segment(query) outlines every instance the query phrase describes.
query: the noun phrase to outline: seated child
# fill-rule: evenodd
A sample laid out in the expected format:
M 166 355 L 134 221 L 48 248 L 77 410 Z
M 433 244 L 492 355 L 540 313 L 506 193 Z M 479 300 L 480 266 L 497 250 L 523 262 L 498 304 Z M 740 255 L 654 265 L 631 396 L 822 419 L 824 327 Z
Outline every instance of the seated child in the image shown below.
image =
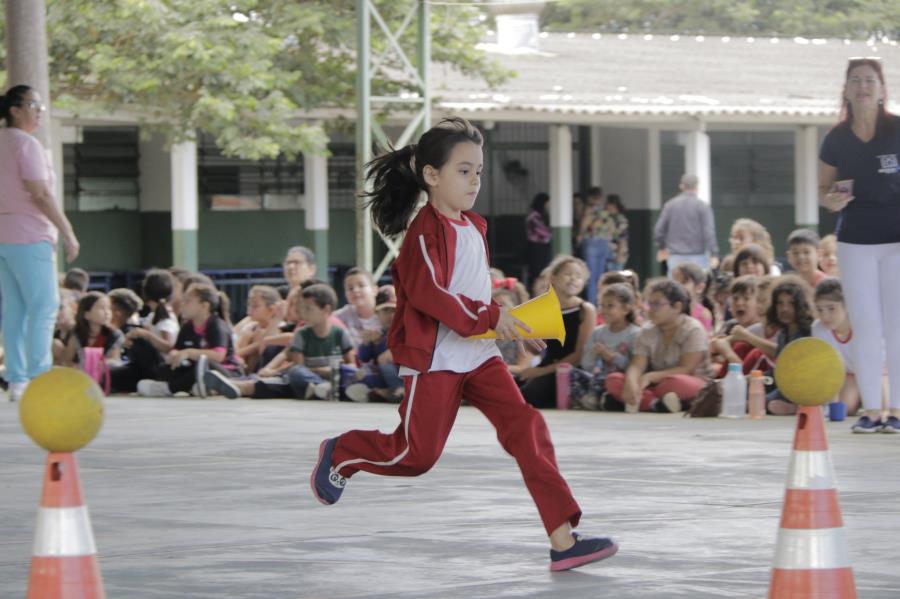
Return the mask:
M 247 310 L 248 323 L 238 334 L 235 346 L 237 355 L 244 361 L 247 373 L 255 372 L 263 365 L 261 360 L 263 351 L 265 347 L 265 339 L 280 332 L 281 317 L 284 309 L 280 295 L 274 287 L 263 285 L 256 285 L 251 288 L 248 295 Z
M 713 315 L 710 307 L 706 305 L 707 301 L 705 296 L 708 282 L 708 273 L 700 266 L 691 262 L 684 262 L 677 265 L 673 272 L 672 278 L 683 286 L 691 298 L 690 315 L 700 322 L 708 333 L 713 329 Z
M 774 342 L 744 331 L 740 339 L 746 341 L 762 351 L 770 361 L 775 362 L 778 355 L 790 342 L 800 338 L 810 336 L 813 319 L 813 305 L 810 288 L 802 279 L 794 275 L 785 275 L 777 280 L 771 294 L 771 300 L 766 317 L 768 322 L 776 327 L 778 332 Z M 767 393 L 767 411 L 774 415 L 790 415 L 796 413 L 796 405 L 784 398 L 776 388 Z M 734 328 L 732 334 L 739 334 Z
M 821 270 L 829 277 L 839 277 L 840 273 L 837 256 L 837 237 L 833 234 L 829 234 L 822 238 L 819 247 L 819 252 L 818 263 Z
M 788 236 L 787 242 L 788 248 L 787 253 L 788 261 L 795 274 L 805 281 L 812 289 L 827 275 L 818 268 L 818 261 L 820 241 L 818 234 L 809 229 L 802 228 L 794 231 Z
M 708 336 L 702 325 L 689 315 L 690 295 L 676 280 L 662 278 L 649 281 L 646 292 L 648 321 L 641 329 L 634 344 L 633 356 L 624 373 L 615 372 L 607 376 L 606 389 L 610 397 L 624 406 L 625 412 L 634 413 L 640 411 L 679 412 L 692 402 L 711 377 Z
M 112 326 L 124 334 L 127 334 L 132 328 L 140 326 L 140 323 L 138 314 L 143 307 L 143 302 L 139 296 L 132 290 L 125 288 L 118 288 L 110 291 L 108 295 L 110 301 L 112 317 L 111 318 Z
M 355 373 L 355 352 L 347 330 L 333 324 L 331 318 L 338 299 L 333 289 L 323 284 L 315 284 L 303 289 L 298 303 L 301 319 L 306 323 L 294 335 L 292 343 L 259 373 L 264 378 L 233 380 L 213 370 L 209 370 L 205 378 L 206 386 L 229 398 L 245 397 L 266 398 L 327 399 L 332 393 L 332 377 L 335 368 L 339 369 L 340 380 Z
M 109 361 L 116 361 L 120 359 L 124 337 L 120 331 L 112 327 L 112 313 L 110 301 L 106 294 L 96 291 L 84 293 L 78 303 L 73 332 L 70 336 L 63 352 L 61 362 L 66 366 L 78 366 L 81 362 L 81 355 L 84 347 L 103 348 L 105 358 Z
M 374 279 L 368 271 L 360 268 L 351 268 L 344 277 L 344 287 L 347 304 L 334 312 L 334 316 L 342 322 L 346 328 L 354 347 L 358 347 L 363 341 L 364 331 L 381 331 L 381 322 L 375 313 L 375 286 Z
M 67 270 L 61 283 L 61 288 L 70 290 L 74 292 L 76 299 L 80 299 L 89 289 L 90 281 L 89 273 L 83 269 L 75 267 Z
M 66 288 L 59 288 L 60 300 L 52 344 L 53 364 L 56 366 L 63 366 L 63 353 L 75 326 L 75 314 L 77 310 L 78 300 L 74 291 Z
M 226 304 L 213 286 L 203 283 L 192 283 L 184 290 L 181 302 L 181 314 L 184 321 L 172 350 L 165 355 L 165 363 L 158 368 L 154 378 L 139 381 L 137 391 L 140 395 L 161 397 L 174 395 L 179 392 L 186 392 L 199 397 L 206 397 L 205 372 L 216 372 L 226 377 L 240 376 L 241 372 L 235 355 L 231 328 L 226 317 Z
M 835 278 L 827 278 L 818 284 L 814 293 L 815 307 L 820 317 L 812 323 L 812 335 L 825 341 L 832 345 L 841 357 L 844 364 L 846 376 L 845 383 L 835 399 L 846 404 L 848 415 L 855 415 L 860 407 L 861 397 L 855 374 L 853 345 L 855 341 L 845 305 L 841 282 Z M 888 404 L 887 389 L 887 375 L 882 378 L 882 395 L 880 403 L 873 408 L 865 410 L 859 421 L 852 426 L 853 432 L 862 433 L 880 432 L 880 429 L 887 425 L 883 416 Z M 895 417 L 891 425 L 900 428 L 900 421 Z
M 572 368 L 570 375 L 570 397 L 572 405 L 586 409 L 595 410 L 603 408 L 600 399 L 605 391 L 605 380 L 609 374 L 624 371 L 630 361 L 634 344 L 640 329 L 634 322 L 634 312 L 635 298 L 631 287 L 626 283 L 616 283 L 604 287 L 599 297 L 600 309 L 604 316 L 604 324 L 595 329 L 586 345 L 579 368 Z M 616 407 L 622 405 L 614 401 Z
M 136 391 L 139 380 L 155 378 L 158 368 L 164 363 L 164 357 L 173 347 L 180 328 L 174 314 L 169 308 L 174 290 L 175 279 L 167 270 L 151 269 L 145 276 L 141 287 L 145 305 L 150 312 L 140 320 L 140 326 L 131 328 L 126 332 L 124 346 L 128 361 L 120 366 L 114 367 L 111 371 L 112 392 L 122 393 Z
M 379 291 L 376 300 L 375 312 L 382 324 L 382 332 L 365 331 L 362 344 L 358 348 L 357 357 L 362 366 L 354 377 L 357 382 L 349 385 L 345 390 L 346 396 L 353 401 L 362 402 L 368 401 L 371 393 L 387 400 L 401 400 L 404 393 L 404 383 L 399 374 L 399 368 L 393 361 L 392 353 L 388 347 L 388 334 L 396 309 L 396 298 L 392 302 L 391 297 L 397 297 L 393 293 L 393 285 L 390 290 Z
M 735 278 L 747 275 L 752 275 L 760 277 L 768 275 L 770 271 L 771 265 L 764 249 L 756 244 L 748 244 L 739 250 L 735 256 L 732 271 Z
M 755 324 L 759 318 L 757 307 L 757 277 L 750 275 L 746 275 L 737 278 L 732 282 L 729 299 L 733 317 L 725 322 L 715 337 L 710 343 L 710 351 L 713 362 L 718 365 L 716 379 L 726 375 L 728 363 L 741 363 L 755 346 L 745 341 L 734 338 L 732 334 L 733 329 L 739 326 L 746 329 Z

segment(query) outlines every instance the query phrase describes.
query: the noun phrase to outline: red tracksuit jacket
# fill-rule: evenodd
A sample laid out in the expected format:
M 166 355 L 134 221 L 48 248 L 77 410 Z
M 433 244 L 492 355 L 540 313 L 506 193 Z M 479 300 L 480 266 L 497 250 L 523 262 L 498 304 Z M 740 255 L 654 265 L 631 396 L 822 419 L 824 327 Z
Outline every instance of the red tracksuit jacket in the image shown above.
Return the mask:
M 456 232 L 449 219 L 428 203 L 421 209 L 408 228 L 398 256 L 391 268 L 397 295 L 397 309 L 389 332 L 388 341 L 395 363 L 425 373 L 430 369 L 440 321 L 461 336 L 482 334 L 495 327 L 500 315 L 500 306 L 495 302 L 485 303 L 449 292 L 447 288 L 451 280 L 455 260 Z M 486 255 L 490 256 L 486 238 L 487 223 L 481 216 L 471 211 L 463 211 L 464 216 L 478 229 L 485 244 Z

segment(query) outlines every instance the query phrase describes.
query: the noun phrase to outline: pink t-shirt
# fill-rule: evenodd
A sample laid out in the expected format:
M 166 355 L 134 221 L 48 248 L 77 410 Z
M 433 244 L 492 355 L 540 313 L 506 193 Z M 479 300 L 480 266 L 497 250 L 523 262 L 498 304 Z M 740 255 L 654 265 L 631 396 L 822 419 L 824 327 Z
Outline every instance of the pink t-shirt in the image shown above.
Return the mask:
M 57 229 L 39 209 L 24 185 L 24 181 L 45 181 L 52 191 L 55 185 L 55 178 L 49 156 L 38 140 L 31 135 L 17 128 L 1 128 L 0 133 L 0 243 L 9 244 L 24 244 L 45 241 L 55 244 L 57 239 Z

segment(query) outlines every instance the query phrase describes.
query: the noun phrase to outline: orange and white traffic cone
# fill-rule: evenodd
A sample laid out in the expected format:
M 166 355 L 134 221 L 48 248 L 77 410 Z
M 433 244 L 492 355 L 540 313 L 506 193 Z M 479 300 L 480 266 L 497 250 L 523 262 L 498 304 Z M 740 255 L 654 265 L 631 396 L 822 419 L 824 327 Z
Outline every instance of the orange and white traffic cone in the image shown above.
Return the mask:
M 43 491 L 36 528 L 27 599 L 101 599 L 105 597 L 89 515 L 83 500 L 77 465 L 74 453 L 54 453 L 50 452 L 46 464 Z
M 768 599 L 855 599 L 857 595 L 853 572 L 850 564 L 831 456 L 827 443 L 820 406 L 800 406 L 775 556 Z

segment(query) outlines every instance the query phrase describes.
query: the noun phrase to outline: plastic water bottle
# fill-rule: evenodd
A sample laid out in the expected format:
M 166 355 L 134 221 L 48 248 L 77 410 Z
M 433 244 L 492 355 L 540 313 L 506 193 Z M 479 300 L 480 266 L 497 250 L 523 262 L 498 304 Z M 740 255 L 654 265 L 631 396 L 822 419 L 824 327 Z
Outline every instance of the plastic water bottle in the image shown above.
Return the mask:
M 730 363 L 728 367 L 728 371 L 723 383 L 723 397 L 722 410 L 719 417 L 734 418 L 741 418 L 745 416 L 747 408 L 747 383 L 742 371 L 742 365 L 737 363 Z
M 765 378 L 761 370 L 752 370 L 749 382 L 748 399 L 749 414 L 752 419 L 760 419 L 764 417 L 766 412 L 765 405 Z
M 329 399 L 332 401 L 340 401 L 341 391 L 340 385 L 341 381 L 341 364 L 342 360 L 340 356 L 333 356 L 330 360 L 331 372 L 330 382 L 332 387 Z

